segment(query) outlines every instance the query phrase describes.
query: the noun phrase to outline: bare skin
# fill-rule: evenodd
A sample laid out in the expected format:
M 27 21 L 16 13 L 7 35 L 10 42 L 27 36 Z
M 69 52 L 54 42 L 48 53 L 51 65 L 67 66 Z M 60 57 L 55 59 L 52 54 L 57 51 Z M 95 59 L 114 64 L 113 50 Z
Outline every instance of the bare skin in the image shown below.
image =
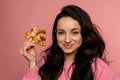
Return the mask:
M 28 60 L 30 69 L 36 67 L 36 63 L 37 65 L 36 61 L 36 57 L 35 44 L 33 42 L 27 41 L 25 42 L 24 43 L 21 49 L 20 50 L 20 54 L 22 55 Z

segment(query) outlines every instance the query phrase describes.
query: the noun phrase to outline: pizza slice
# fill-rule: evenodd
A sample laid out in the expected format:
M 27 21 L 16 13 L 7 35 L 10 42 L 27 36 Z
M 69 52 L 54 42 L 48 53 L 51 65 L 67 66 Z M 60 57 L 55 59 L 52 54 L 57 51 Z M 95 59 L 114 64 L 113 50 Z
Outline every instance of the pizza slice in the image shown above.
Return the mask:
M 33 28 L 24 34 L 24 37 L 30 41 L 31 41 L 42 46 L 46 46 L 46 30 L 43 29 L 39 30 L 35 27 Z

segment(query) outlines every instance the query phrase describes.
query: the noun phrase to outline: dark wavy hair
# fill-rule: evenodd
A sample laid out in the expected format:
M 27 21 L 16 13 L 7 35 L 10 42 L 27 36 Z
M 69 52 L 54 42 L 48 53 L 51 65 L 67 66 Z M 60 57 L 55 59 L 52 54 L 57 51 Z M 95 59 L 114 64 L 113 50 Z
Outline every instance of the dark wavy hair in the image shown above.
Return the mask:
M 59 19 L 63 17 L 71 17 L 76 20 L 78 21 L 81 26 L 81 33 L 83 41 L 77 52 L 75 56 L 74 62 L 73 64 L 74 66 L 72 75 L 70 79 L 73 80 L 94 80 L 94 73 L 92 72 L 91 65 L 96 58 L 102 58 L 105 48 L 105 44 L 103 39 L 99 32 L 97 26 L 92 23 L 89 15 L 84 10 L 77 6 L 73 5 L 68 5 L 64 7 L 63 7 L 61 11 L 56 17 L 53 27 L 52 38 L 52 46 L 45 50 L 46 56 L 44 65 L 39 69 L 39 75 L 40 75 L 42 80 L 57 80 L 61 74 L 63 69 L 64 61 L 65 60 L 63 51 L 60 48 L 57 43 L 56 34 L 56 30 L 58 22 Z

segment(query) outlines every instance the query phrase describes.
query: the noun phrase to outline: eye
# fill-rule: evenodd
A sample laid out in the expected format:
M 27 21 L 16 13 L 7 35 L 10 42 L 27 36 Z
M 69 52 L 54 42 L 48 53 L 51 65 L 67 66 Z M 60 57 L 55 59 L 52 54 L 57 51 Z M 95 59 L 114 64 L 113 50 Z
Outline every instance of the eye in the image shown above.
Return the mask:
M 78 34 L 80 33 L 78 31 L 75 31 L 71 33 L 75 35 Z
M 65 33 L 61 31 L 62 32 L 58 32 L 58 35 L 63 35 Z

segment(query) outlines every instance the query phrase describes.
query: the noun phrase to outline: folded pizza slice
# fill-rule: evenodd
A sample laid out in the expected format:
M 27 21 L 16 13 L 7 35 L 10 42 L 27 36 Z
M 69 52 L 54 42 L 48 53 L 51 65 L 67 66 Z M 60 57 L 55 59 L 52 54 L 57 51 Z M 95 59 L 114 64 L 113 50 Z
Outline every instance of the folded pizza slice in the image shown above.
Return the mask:
M 35 27 L 33 28 L 24 34 L 24 37 L 30 41 L 31 41 L 42 46 L 46 46 L 46 30 L 42 29 L 39 29 L 39 30 Z

